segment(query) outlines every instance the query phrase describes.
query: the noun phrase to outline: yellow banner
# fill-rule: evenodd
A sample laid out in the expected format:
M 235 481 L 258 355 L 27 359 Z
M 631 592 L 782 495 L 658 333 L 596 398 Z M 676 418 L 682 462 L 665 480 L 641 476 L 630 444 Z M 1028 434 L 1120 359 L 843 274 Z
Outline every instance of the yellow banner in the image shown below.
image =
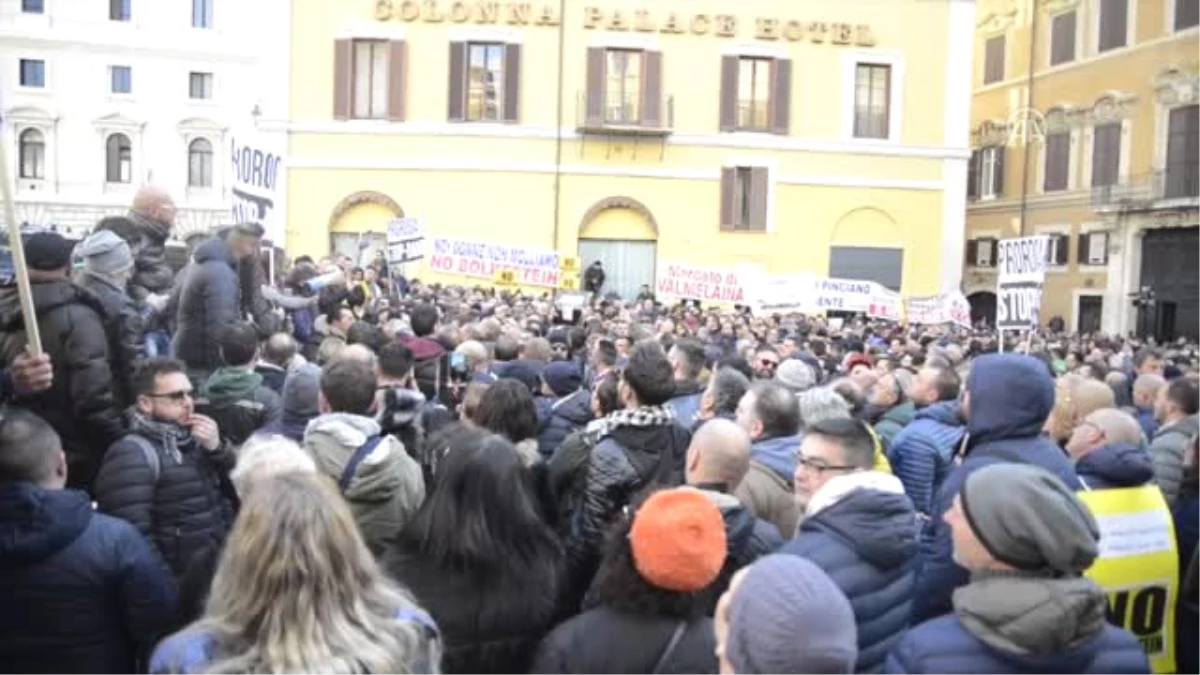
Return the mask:
M 1090 508 L 1101 529 L 1100 555 L 1085 575 L 1102 587 L 1108 596 L 1108 621 L 1129 631 L 1142 643 L 1154 673 L 1175 673 L 1175 607 L 1178 594 L 1178 562 L 1174 529 L 1170 512 L 1159 488 L 1150 484 L 1143 487 L 1078 492 L 1078 496 Z

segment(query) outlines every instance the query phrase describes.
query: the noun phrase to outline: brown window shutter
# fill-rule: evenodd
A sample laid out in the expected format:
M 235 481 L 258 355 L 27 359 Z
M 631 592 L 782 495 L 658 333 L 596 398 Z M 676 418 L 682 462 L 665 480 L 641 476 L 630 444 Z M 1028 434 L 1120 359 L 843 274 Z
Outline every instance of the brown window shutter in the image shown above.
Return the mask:
M 606 49 L 597 47 L 587 49 L 585 109 L 586 118 L 589 123 L 598 124 L 603 122 L 605 115 L 605 104 L 604 97 L 605 89 Z
M 773 64 L 773 87 L 771 93 L 771 129 L 774 134 L 787 135 L 789 131 L 792 65 L 790 59 L 776 59 Z
M 977 254 L 976 254 L 978 243 L 976 240 L 972 239 L 966 242 L 965 247 L 965 265 L 969 267 L 974 267 L 976 263 Z
M 1088 249 L 1090 248 L 1090 234 L 1086 233 L 1082 233 L 1078 235 L 1077 263 L 1082 264 L 1087 264 Z
M 404 121 L 405 117 L 406 87 L 406 46 L 403 40 L 394 40 L 389 42 L 388 87 L 388 120 L 393 121 Z
M 522 50 L 520 44 L 506 44 L 504 52 L 504 103 L 503 120 L 510 122 L 519 122 L 521 82 L 521 56 Z
M 721 66 L 719 124 L 719 130 L 723 132 L 735 131 L 737 127 L 737 107 L 739 60 L 737 56 L 723 56 Z
M 767 208 L 769 188 L 768 169 L 764 168 L 755 168 L 751 170 L 750 213 L 750 229 L 754 231 L 767 231 Z
M 731 231 L 735 229 L 734 220 L 736 168 L 726 167 L 721 169 L 720 196 L 720 231 Z
M 643 66 L 644 70 L 642 100 L 642 126 L 649 128 L 660 128 L 663 122 L 662 69 L 662 53 L 657 51 L 645 51 L 643 55 Z
M 450 42 L 449 47 L 448 115 L 448 121 L 463 121 L 465 117 L 466 75 L 466 59 L 467 43 L 461 42 Z
M 334 108 L 333 113 L 334 119 L 343 120 L 350 119 L 353 96 L 353 41 L 348 39 L 335 40 L 334 78 Z

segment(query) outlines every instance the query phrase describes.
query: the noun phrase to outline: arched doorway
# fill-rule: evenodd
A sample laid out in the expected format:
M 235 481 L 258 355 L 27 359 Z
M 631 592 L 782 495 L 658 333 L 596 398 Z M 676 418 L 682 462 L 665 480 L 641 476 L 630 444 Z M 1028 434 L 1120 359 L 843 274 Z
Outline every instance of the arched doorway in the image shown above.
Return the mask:
M 903 232 L 893 217 L 884 211 L 874 207 L 858 207 L 844 214 L 835 225 L 829 247 L 829 277 L 873 281 L 898 293 L 902 287 L 904 268 Z
M 969 295 L 967 299 L 970 305 L 970 312 L 972 325 L 976 324 L 982 320 L 989 326 L 993 326 L 995 322 L 997 303 L 997 297 L 995 293 L 991 291 L 979 291 Z
M 653 216 L 646 206 L 637 200 L 626 197 L 611 197 L 596 203 L 590 208 L 581 221 L 579 237 L 579 256 L 584 270 L 595 261 L 601 261 L 606 277 L 602 293 L 616 293 L 626 300 L 634 300 L 644 285 L 654 288 L 658 226 Z
M 361 264 L 373 259 L 377 252 L 385 252 L 388 221 L 405 216 L 402 208 L 390 197 L 382 193 L 371 191 L 363 191 L 347 196 L 332 211 L 329 222 L 330 251 L 333 256 L 347 256 Z

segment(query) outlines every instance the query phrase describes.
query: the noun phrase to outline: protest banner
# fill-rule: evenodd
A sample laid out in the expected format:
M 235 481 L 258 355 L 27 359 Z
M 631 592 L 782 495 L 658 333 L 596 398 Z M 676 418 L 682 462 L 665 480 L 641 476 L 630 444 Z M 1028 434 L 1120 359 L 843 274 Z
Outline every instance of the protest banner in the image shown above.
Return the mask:
M 1084 574 L 1103 588 L 1108 597 L 1108 621 L 1129 631 L 1142 643 L 1154 673 L 1175 673 L 1175 614 L 1178 595 L 1178 560 L 1174 527 L 1170 512 L 1160 489 L 1151 484 L 1145 487 L 1080 491 L 1078 495 L 1093 513 L 1100 530 L 1099 557 Z
M 996 326 L 998 330 L 1028 330 L 1039 326 L 1039 316 L 1047 261 L 1046 254 L 1049 243 L 1049 236 L 1041 235 L 999 241 Z
M 428 261 L 429 269 L 434 272 L 491 280 L 497 279 L 496 273 L 501 270 L 514 270 L 516 284 L 522 286 L 540 286 L 555 287 L 559 285 L 561 256 L 555 251 L 487 242 L 463 240 L 444 237 L 432 237 Z
M 841 279 L 818 279 L 814 285 L 814 289 L 817 309 L 850 312 L 864 313 L 869 311 L 875 283 L 868 281 Z
M 231 214 L 235 223 L 256 223 L 264 227 L 265 237 L 278 246 L 284 246 L 286 219 L 283 212 L 285 194 L 282 184 L 286 174 L 284 149 L 286 145 L 286 139 L 278 139 L 264 133 L 249 132 L 232 136 L 230 140 L 232 167 L 232 195 Z
M 872 290 L 867 311 L 868 317 L 897 322 L 903 321 L 903 303 L 900 294 L 877 283 L 871 282 Z
M 424 258 L 424 229 L 420 219 L 409 217 L 390 220 L 388 226 L 388 265 L 401 265 L 419 260 Z
M 773 314 L 804 313 L 812 313 L 816 311 L 814 288 L 815 276 L 808 273 L 777 275 L 758 275 L 750 284 L 750 302 L 751 310 L 755 315 L 762 316 Z
M 659 299 L 688 299 L 701 301 L 736 305 L 745 303 L 750 296 L 742 275 L 733 270 L 701 267 L 675 263 L 659 265 L 656 282 L 656 294 Z
M 970 308 L 969 303 L 961 292 L 944 293 L 932 296 L 906 298 L 904 302 L 906 317 L 909 324 L 934 325 L 947 323 L 966 328 L 970 328 Z

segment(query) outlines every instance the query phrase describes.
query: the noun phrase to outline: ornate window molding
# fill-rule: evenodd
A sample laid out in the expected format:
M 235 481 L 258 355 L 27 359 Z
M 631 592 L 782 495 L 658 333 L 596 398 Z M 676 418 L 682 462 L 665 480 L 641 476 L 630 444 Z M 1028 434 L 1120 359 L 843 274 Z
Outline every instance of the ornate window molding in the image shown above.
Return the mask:
M 13 163 L 12 175 L 16 177 L 16 187 L 19 192 L 43 192 L 57 183 L 57 128 L 59 119 L 41 108 L 24 106 L 12 108 L 4 112 L 3 117 L 8 123 L 8 133 L 13 151 L 8 160 Z M 20 177 L 20 148 L 21 134 L 30 129 L 40 132 L 42 138 L 44 170 L 42 177 L 28 179 Z
M 1108 91 L 1098 98 L 1091 109 L 1089 115 L 1093 124 L 1099 124 L 1129 119 L 1132 115 L 1136 106 L 1137 98 L 1135 94 L 1129 92 L 1113 91 Z
M 1009 139 L 1009 127 L 1006 121 L 997 119 L 992 120 L 985 120 L 979 124 L 974 133 L 976 147 L 1006 146 Z
M 1081 0 L 1040 0 L 1039 3 L 1043 12 L 1049 15 L 1055 15 L 1075 9 L 1081 4 Z
M 1192 104 L 1200 100 L 1200 78 L 1194 73 L 1189 73 L 1178 67 L 1173 66 L 1162 71 L 1153 79 L 1153 86 L 1156 100 L 1160 105 L 1173 106 Z
M 1064 104 L 1051 107 L 1045 114 L 1046 133 L 1051 133 L 1069 131 L 1076 129 L 1082 126 L 1084 119 L 1084 112 L 1074 105 Z
M 980 19 L 977 23 L 977 33 L 986 36 L 1002 33 L 1015 26 L 1019 10 L 1016 0 L 993 0 L 991 4 L 992 10 L 982 14 Z

